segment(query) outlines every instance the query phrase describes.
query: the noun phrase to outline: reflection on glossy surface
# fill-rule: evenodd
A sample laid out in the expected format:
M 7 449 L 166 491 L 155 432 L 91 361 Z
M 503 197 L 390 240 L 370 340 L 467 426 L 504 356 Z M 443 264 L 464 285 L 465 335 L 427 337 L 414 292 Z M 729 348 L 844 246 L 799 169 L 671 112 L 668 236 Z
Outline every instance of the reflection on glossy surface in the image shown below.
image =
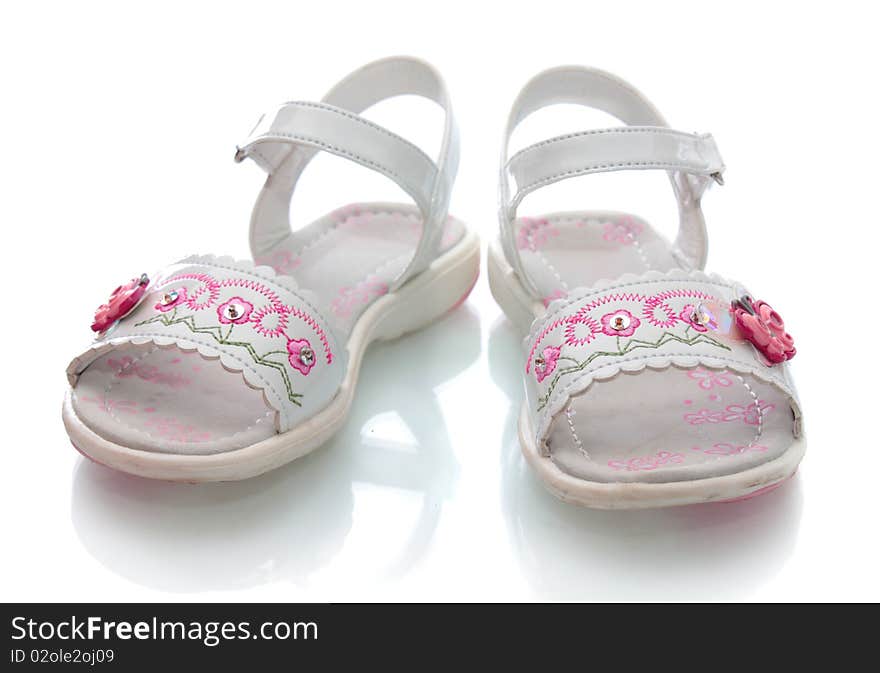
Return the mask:
M 243 588 L 284 580 L 303 585 L 329 565 L 339 561 L 353 578 L 375 581 L 402 576 L 417 563 L 429 545 L 458 471 L 435 389 L 473 364 L 480 352 L 479 320 L 469 307 L 463 307 L 427 329 L 390 343 L 374 344 L 366 354 L 355 399 L 346 425 L 329 443 L 312 454 L 260 477 L 240 482 L 193 485 L 166 483 L 126 476 L 84 460 L 78 461 L 74 473 L 72 515 L 74 527 L 85 548 L 106 567 L 136 583 L 164 591 L 187 592 Z
M 772 493 L 739 503 L 698 505 L 657 510 L 619 512 L 591 510 L 562 502 L 545 490 L 521 455 L 515 424 L 522 397 L 520 338 L 508 321 L 500 320 L 493 326 L 489 338 L 489 363 L 493 382 L 506 393 L 510 401 L 501 448 L 502 500 L 512 544 L 524 573 L 540 598 L 567 600 L 704 600 L 743 597 L 769 580 L 785 565 L 794 548 L 802 510 L 801 482 L 797 476 Z

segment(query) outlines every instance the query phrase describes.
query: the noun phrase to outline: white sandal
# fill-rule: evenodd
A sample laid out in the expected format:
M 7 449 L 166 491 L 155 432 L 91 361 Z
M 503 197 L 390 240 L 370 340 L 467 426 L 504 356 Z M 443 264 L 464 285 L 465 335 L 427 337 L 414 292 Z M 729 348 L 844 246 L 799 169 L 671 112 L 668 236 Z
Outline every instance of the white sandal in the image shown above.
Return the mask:
M 489 246 L 488 265 L 492 293 L 512 321 L 526 333 L 524 370 L 527 394 L 519 420 L 520 441 L 526 459 L 553 493 L 565 500 L 598 508 L 642 508 L 736 499 L 765 492 L 793 474 L 805 451 L 800 408 L 786 361 L 796 352 L 778 314 L 737 285 L 703 271 L 708 246 L 700 199 L 710 182 L 721 182 L 724 167 L 711 136 L 672 131 L 654 107 L 630 85 L 607 73 L 578 66 L 548 70 L 527 83 L 512 107 L 501 164 L 501 241 Z M 582 210 L 528 218 L 515 215 L 521 200 L 532 191 L 566 178 L 608 171 L 648 169 L 668 171 L 680 210 L 680 233 L 672 245 L 636 214 Z M 515 127 L 532 112 L 555 103 L 579 104 L 613 114 L 628 126 L 562 135 L 523 149 L 508 160 L 506 146 Z
M 68 367 L 69 388 L 63 406 L 64 424 L 76 449 L 99 463 L 139 476 L 182 481 L 235 480 L 257 475 L 306 454 L 325 442 L 344 422 L 355 391 L 362 355 L 372 340 L 393 338 L 424 326 L 464 300 L 478 278 L 479 238 L 446 213 L 458 162 L 458 141 L 445 84 L 435 70 L 417 59 L 395 58 L 371 63 L 340 82 L 320 103 L 291 102 L 264 116 L 236 154 L 237 162 L 249 156 L 269 174 L 252 214 L 250 240 L 255 263 L 205 256 L 192 257 L 121 287 L 98 312 L 93 327 L 99 337 Z M 415 201 L 416 206 L 387 203 L 350 204 L 293 233 L 289 224 L 289 203 L 299 175 L 319 149 L 346 158 L 391 178 Z M 436 101 L 446 111 L 443 144 L 436 164 L 414 144 L 357 115 L 383 99 L 408 93 Z

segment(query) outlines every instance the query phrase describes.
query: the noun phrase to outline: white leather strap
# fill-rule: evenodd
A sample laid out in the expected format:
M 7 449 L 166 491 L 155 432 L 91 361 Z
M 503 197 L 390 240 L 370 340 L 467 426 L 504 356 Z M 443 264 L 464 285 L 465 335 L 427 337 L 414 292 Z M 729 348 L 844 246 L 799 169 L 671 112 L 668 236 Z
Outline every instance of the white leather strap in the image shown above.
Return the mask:
M 683 133 L 671 130 L 662 116 L 646 98 L 628 83 L 603 71 L 577 66 L 565 66 L 544 71 L 527 83 L 513 104 L 506 128 L 500 167 L 500 220 L 504 253 L 526 288 L 537 298 L 539 293 L 525 271 L 515 241 L 514 224 L 518 207 L 525 196 L 539 188 L 567 178 L 604 171 L 658 169 L 668 171 L 679 206 L 680 220 L 676 245 L 692 267 L 704 268 L 707 251 L 707 239 L 700 201 L 703 192 L 713 179 L 720 182 L 724 167 L 712 136 Z M 519 123 L 529 115 L 546 106 L 565 103 L 581 105 L 601 110 L 619 118 L 626 126 L 558 136 L 523 149 L 508 161 L 509 138 Z M 515 192 L 511 190 L 510 178 L 514 180 Z
M 397 57 L 374 62 L 352 73 L 333 88 L 320 103 L 291 102 L 262 117 L 247 141 L 236 150 L 236 161 L 253 158 L 269 175 L 255 206 L 251 222 L 251 249 L 255 257 L 263 256 L 291 233 L 289 215 L 290 201 L 301 172 L 316 153 L 323 150 L 349 159 L 384 175 L 398 184 L 415 202 L 421 213 L 424 225 L 421 238 L 412 260 L 395 282 L 395 288 L 426 268 L 437 255 L 442 225 L 446 218 L 451 191 L 458 165 L 458 139 L 447 91 L 441 77 L 431 66 L 417 59 Z M 425 97 L 438 103 L 446 112 L 443 141 L 436 163 L 412 143 L 357 115 L 383 99 L 406 94 Z
M 641 170 L 658 169 L 682 172 L 708 178 L 721 172 L 724 167 L 713 138 L 709 135 L 689 134 L 661 127 L 622 127 L 597 130 L 559 136 L 530 146 L 515 154 L 508 163 L 508 173 L 515 179 L 516 191 L 509 206 L 515 209 L 526 195 L 539 188 L 567 178 L 594 173 L 624 170 Z

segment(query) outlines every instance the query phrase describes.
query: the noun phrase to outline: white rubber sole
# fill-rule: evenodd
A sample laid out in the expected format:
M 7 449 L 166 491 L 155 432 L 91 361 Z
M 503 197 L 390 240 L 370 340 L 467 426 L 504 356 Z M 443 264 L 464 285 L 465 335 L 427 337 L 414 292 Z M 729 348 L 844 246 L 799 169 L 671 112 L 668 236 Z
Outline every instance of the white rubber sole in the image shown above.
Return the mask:
M 536 444 L 527 407 L 524 403 L 519 416 L 518 427 L 519 440 L 524 457 L 551 493 L 564 501 L 592 508 L 605 509 L 641 509 L 738 500 L 772 490 L 794 474 L 806 451 L 806 437 L 800 437 L 782 455 L 771 461 L 737 473 L 694 480 L 667 482 L 595 482 L 582 479 L 565 472 L 549 457 L 541 454 Z M 498 242 L 489 244 L 487 267 L 490 288 L 494 297 L 510 320 L 524 333 L 528 333 L 533 320 L 545 312 L 543 304 L 532 299 L 519 282 L 512 268 L 507 262 Z
M 467 230 L 461 241 L 434 261 L 428 269 L 396 291 L 383 296 L 371 305 L 358 320 L 348 340 L 349 359 L 347 372 L 336 397 L 320 412 L 290 431 L 237 450 L 208 455 L 167 454 L 133 449 L 111 442 L 92 431 L 76 414 L 71 401 L 72 390 L 68 390 L 63 404 L 62 420 L 75 448 L 88 458 L 117 470 L 142 477 L 173 481 L 200 482 L 241 480 L 262 474 L 307 454 L 324 444 L 345 422 L 354 396 L 364 352 L 373 341 L 393 339 L 426 326 L 464 301 L 478 278 L 480 261 L 480 243 L 476 234 Z

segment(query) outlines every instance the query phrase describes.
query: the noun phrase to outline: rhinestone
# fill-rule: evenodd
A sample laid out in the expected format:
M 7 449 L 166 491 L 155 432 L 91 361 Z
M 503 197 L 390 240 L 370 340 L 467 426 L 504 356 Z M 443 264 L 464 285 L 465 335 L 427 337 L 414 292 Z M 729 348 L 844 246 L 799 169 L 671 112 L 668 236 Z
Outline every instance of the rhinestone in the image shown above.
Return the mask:
M 539 356 L 534 359 L 535 370 L 542 370 L 544 369 L 546 364 L 544 358 L 540 356 Z
M 311 348 L 303 347 L 300 351 L 299 356 L 300 362 L 304 365 L 309 366 L 314 362 L 315 356 L 314 352 Z
M 179 293 L 175 290 L 171 290 L 163 295 L 161 302 L 163 305 L 168 306 L 175 303 L 179 297 Z
M 617 331 L 622 331 L 626 329 L 630 326 L 631 322 L 627 316 L 623 315 L 618 315 L 613 318 L 612 324 L 612 328 Z
M 243 313 L 240 306 L 236 304 L 228 304 L 224 309 L 224 315 L 227 319 L 231 320 L 235 320 L 240 317 Z
M 703 304 L 699 304 L 695 309 L 691 316 L 693 322 L 699 325 L 705 326 L 712 322 L 714 317 L 708 309 Z

